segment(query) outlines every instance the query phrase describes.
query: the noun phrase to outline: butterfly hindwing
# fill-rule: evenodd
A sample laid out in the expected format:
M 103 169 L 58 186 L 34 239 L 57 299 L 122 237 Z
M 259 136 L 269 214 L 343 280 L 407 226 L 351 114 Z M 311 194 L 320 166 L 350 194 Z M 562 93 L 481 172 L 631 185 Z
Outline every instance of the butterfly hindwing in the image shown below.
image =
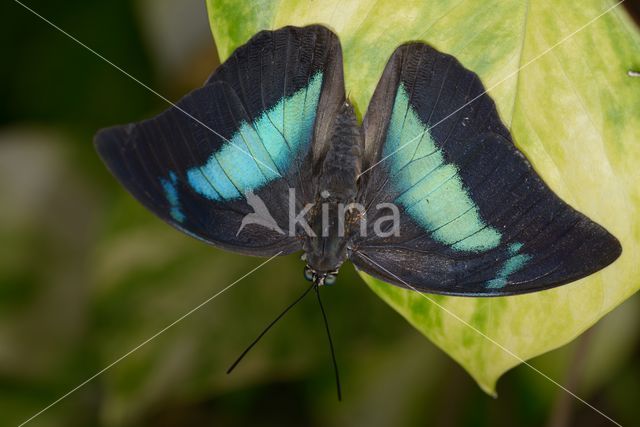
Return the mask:
M 513 143 L 510 133 L 500 120 L 495 106 L 476 74 L 466 69 L 454 58 L 421 43 L 411 43 L 399 47 L 392 56 L 377 87 L 364 120 L 365 151 L 360 202 L 368 207 L 367 223 L 371 232 L 355 241 L 352 260 L 358 267 L 384 280 L 399 286 L 437 293 L 463 295 L 507 295 L 541 290 L 584 277 L 606 266 L 619 256 L 621 249 L 618 241 L 603 228 L 559 199 L 543 182 Z M 375 206 L 381 203 L 392 203 L 400 209 L 400 235 L 375 236 L 372 226 L 376 219 Z
M 288 208 L 291 196 L 297 210 L 314 193 L 309 175 L 315 163 L 314 151 L 322 152 L 327 139 L 323 126 L 330 123 L 344 97 L 341 52 L 337 37 L 327 29 L 316 25 L 302 28 L 286 27 L 276 31 L 262 31 L 237 50 L 211 77 L 203 87 L 192 92 L 167 111 L 150 120 L 100 131 L 96 137 L 97 150 L 109 168 L 129 191 L 150 210 L 182 231 L 220 247 L 247 254 L 265 256 L 280 252 L 289 253 L 300 249 L 299 240 L 288 232 Z

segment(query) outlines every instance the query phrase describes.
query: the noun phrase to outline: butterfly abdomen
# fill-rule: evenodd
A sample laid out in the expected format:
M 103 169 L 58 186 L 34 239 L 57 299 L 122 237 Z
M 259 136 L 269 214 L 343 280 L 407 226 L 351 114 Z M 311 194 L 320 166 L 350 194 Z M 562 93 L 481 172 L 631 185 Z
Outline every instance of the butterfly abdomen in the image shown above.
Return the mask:
M 336 118 L 330 146 L 324 159 L 318 187 L 320 198 L 324 200 L 345 203 L 352 203 L 355 199 L 357 191 L 356 183 L 357 177 L 360 172 L 362 163 L 362 149 L 363 141 L 360 127 L 358 123 L 352 106 L 346 101 Z
M 361 170 L 363 141 L 360 127 L 351 104 L 345 100 L 335 119 L 333 128 L 329 137 L 330 141 L 329 147 L 323 160 L 320 174 L 318 180 L 317 191 L 314 206 L 309 215 L 310 223 L 314 235 L 305 236 L 305 243 L 303 248 L 307 254 L 308 265 L 316 272 L 327 272 L 336 271 L 346 258 L 346 250 L 349 232 L 346 217 L 349 205 L 355 202 L 357 191 L 357 177 Z

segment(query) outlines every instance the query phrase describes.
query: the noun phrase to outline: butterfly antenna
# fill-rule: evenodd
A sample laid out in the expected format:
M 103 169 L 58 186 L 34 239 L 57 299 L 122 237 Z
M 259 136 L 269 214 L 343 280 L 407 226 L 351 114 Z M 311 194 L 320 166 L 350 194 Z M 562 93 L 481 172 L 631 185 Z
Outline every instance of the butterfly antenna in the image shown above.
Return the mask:
M 285 314 L 305 297 L 314 286 L 314 284 L 305 290 L 305 292 L 292 303 L 266 327 L 258 336 L 240 355 L 231 366 L 227 369 L 227 374 L 230 374 L 234 369 L 247 354 L 259 341 Z
M 336 384 L 337 390 L 338 401 L 341 401 L 342 394 L 341 393 L 341 388 L 337 363 L 335 355 L 334 347 L 332 341 L 330 330 L 326 314 L 321 300 L 318 286 L 314 286 L 314 288 L 321 311 L 323 318 L 326 331 L 330 348 L 331 354 L 335 375 Z

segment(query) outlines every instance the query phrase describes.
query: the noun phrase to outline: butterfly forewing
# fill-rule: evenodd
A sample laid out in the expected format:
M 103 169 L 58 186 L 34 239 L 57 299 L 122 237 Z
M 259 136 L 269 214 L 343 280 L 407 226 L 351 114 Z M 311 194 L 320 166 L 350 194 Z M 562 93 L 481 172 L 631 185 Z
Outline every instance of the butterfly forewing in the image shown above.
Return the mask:
M 586 276 L 606 266 L 618 257 L 621 250 L 618 241 L 603 228 L 563 202 L 545 185 L 513 143 L 509 132 L 500 120 L 494 103 L 475 74 L 465 68 L 454 58 L 421 43 L 411 43 L 398 48 L 387 65 L 364 120 L 365 146 L 364 173 L 361 178 L 360 202 L 367 207 L 368 234 L 357 238 L 351 258 L 359 268 L 396 285 L 430 292 L 463 295 L 507 295 L 541 290 Z M 376 204 L 393 203 L 401 213 L 399 234 L 382 237 L 373 233 L 372 225 L 376 219 Z
M 311 172 L 317 160 L 312 153 L 322 152 L 327 139 L 326 126 L 331 122 L 344 98 L 341 51 L 336 35 L 317 25 L 303 28 L 286 27 L 276 31 L 262 31 L 237 50 L 210 78 L 204 86 L 188 95 L 167 111 L 152 119 L 137 123 L 103 130 L 96 136 L 97 149 L 103 160 L 125 187 L 149 209 L 182 231 L 221 247 L 247 254 L 268 256 L 281 251 L 292 252 L 300 249 L 299 240 L 288 232 L 290 189 L 294 190 L 296 209 L 313 198 Z M 257 213 L 269 216 L 260 224 L 243 224 L 244 216 Z

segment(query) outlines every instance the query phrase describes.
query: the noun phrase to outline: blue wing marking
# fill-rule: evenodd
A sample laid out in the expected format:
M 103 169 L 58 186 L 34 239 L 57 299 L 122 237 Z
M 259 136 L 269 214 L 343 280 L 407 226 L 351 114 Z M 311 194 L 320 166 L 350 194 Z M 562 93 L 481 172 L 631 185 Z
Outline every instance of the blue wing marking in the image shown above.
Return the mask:
M 165 193 L 165 196 L 170 205 L 170 214 L 173 219 L 180 223 L 181 223 L 185 220 L 185 216 L 180 205 L 178 193 L 176 186 L 177 184 L 177 176 L 172 170 L 169 174 L 169 179 L 161 178 L 160 177 L 160 181 Z
M 189 169 L 186 174 L 190 186 L 199 194 L 211 200 L 219 201 L 244 198 L 244 193 L 257 190 L 286 173 L 300 152 L 310 144 L 322 85 L 322 73 L 318 72 L 311 78 L 307 87 L 299 90 L 279 102 L 270 109 L 262 113 L 253 123 L 241 122 L 239 128 L 222 148 L 211 155 L 204 165 Z
M 472 252 L 485 251 L 496 247 L 500 244 L 501 236 L 499 231 L 487 225 L 481 218 L 478 207 L 465 189 L 455 164 L 446 162 L 442 150 L 437 147 L 428 129 L 409 104 L 409 97 L 402 83 L 398 89 L 387 135 L 384 155 L 390 157 L 391 180 L 401 195 L 395 201 L 403 206 L 410 216 L 431 233 L 435 240 L 451 246 L 455 250 Z
M 487 224 L 481 217 L 479 208 L 465 188 L 457 166 L 452 163 L 447 163 L 442 149 L 437 147 L 427 125 L 423 123 L 409 103 L 409 97 L 404 86 L 400 83 L 397 93 L 390 121 L 383 156 L 389 156 L 390 168 L 390 180 L 399 194 L 395 201 L 404 207 L 406 212 L 425 229 L 429 232 L 435 240 L 461 252 L 485 252 L 498 247 L 501 243 L 502 235 L 497 229 Z M 509 244 L 507 250 L 507 257 L 498 270 L 495 278 L 485 283 L 488 288 L 499 289 L 506 285 L 510 276 L 520 270 L 531 260 L 532 256 L 525 253 L 519 253 L 524 244 L 518 242 Z
M 519 254 L 518 252 L 523 245 L 520 243 L 510 244 L 508 252 L 512 256 L 506 260 L 498 272 L 496 278 L 489 280 L 486 284 L 487 287 L 493 289 L 499 289 L 505 286 L 510 275 L 522 269 L 527 262 L 533 257 L 527 254 Z

